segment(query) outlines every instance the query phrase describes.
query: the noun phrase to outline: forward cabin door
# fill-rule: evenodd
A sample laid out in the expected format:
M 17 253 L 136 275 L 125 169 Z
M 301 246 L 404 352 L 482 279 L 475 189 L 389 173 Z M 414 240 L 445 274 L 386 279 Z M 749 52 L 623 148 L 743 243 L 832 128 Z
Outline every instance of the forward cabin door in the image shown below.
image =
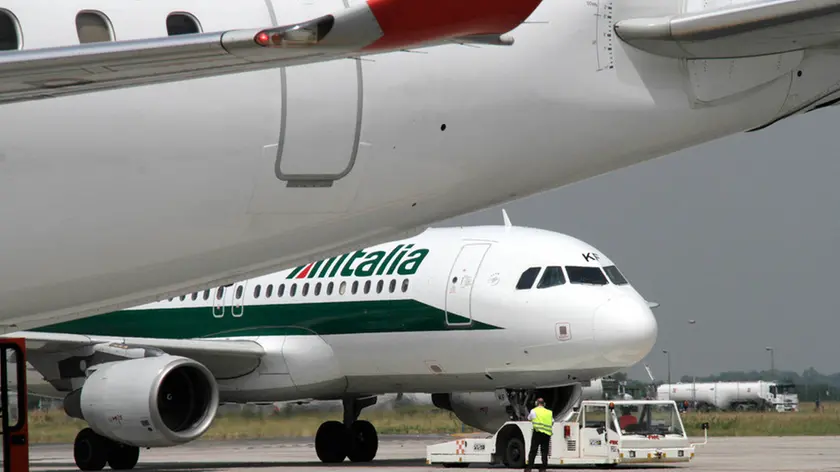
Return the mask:
M 488 243 L 470 243 L 462 247 L 450 271 L 445 299 L 446 326 L 466 326 L 472 324 L 471 303 L 471 297 L 474 281 L 482 261 L 491 244 Z

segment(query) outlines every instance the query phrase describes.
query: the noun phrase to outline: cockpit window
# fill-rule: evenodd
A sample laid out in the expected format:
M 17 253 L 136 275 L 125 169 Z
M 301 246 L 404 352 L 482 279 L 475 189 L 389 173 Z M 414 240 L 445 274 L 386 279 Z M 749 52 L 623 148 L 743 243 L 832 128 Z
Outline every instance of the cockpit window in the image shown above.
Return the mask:
M 608 266 L 603 268 L 605 273 L 606 273 L 612 283 L 616 285 L 624 285 L 629 283 L 625 278 L 617 268 L 618 267 L 614 266 Z
M 557 266 L 548 266 L 545 270 L 537 286 L 538 289 L 546 288 L 565 284 L 565 277 L 562 271 L 562 268 Z
M 599 267 L 595 267 L 566 266 L 566 269 L 570 283 L 575 284 L 606 285 L 608 282 L 606 277 Z
M 523 272 L 516 286 L 516 289 L 519 290 L 531 289 L 541 269 L 540 267 L 531 267 Z

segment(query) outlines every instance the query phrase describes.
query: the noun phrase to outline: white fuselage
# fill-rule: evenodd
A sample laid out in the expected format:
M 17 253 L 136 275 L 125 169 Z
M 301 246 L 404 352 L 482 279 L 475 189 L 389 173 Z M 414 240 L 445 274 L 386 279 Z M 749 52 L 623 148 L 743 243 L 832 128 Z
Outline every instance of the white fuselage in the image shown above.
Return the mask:
M 0 106 L 0 247 L 0 317 L 8 332 L 119 309 L 255 275 L 390 239 L 440 220 L 560 186 L 767 123 L 786 109 L 793 68 L 805 69 L 810 81 L 795 91 L 801 101 L 832 84 L 838 70 L 830 56 L 774 56 L 768 69 L 760 58 L 741 61 L 737 77 L 729 69 L 652 56 L 621 43 L 611 33 L 611 23 L 621 18 L 674 13 L 684 7 L 682 0 L 576 2 L 545 0 L 526 23 L 511 32 L 517 42 L 511 47 L 452 45 L 288 68 Z M 140 2 L 10 0 L 3 5 L 19 20 L 25 49 L 77 44 L 75 17 L 79 10 L 100 10 L 110 21 L 117 40 L 166 36 L 165 16 L 175 10 L 193 14 L 205 32 L 286 23 L 343 7 L 341 0 L 309 2 L 269 0 L 155 0 Z M 290 187 L 288 175 L 329 174 L 332 186 L 315 188 Z
M 306 398 L 339 398 L 343 395 L 406 392 L 492 391 L 499 388 L 529 388 L 562 386 L 608 374 L 635 364 L 649 352 L 656 339 L 657 325 L 647 303 L 623 277 L 608 258 L 586 243 L 565 235 L 529 228 L 486 227 L 429 229 L 416 237 L 384 244 L 215 289 L 190 294 L 113 313 L 41 328 L 39 332 L 104 337 L 139 347 L 155 339 L 166 339 L 177 348 L 177 339 L 251 340 L 261 345 L 267 353 L 257 365 L 218 354 L 198 358 L 217 378 L 221 400 L 242 402 L 279 401 Z M 32 351 L 28 360 L 49 380 L 57 380 L 59 355 Z M 69 390 L 82 387 L 83 376 L 64 387 Z

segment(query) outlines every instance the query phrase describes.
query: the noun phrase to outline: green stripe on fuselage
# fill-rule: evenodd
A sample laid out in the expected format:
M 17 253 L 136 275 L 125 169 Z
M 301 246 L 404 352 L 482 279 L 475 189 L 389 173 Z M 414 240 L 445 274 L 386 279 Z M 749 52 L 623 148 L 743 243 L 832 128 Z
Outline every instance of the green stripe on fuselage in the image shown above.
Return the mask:
M 109 336 L 181 339 L 222 336 L 297 335 L 316 333 L 322 335 L 411 332 L 436 332 L 452 330 L 485 330 L 502 328 L 473 320 L 469 326 L 447 326 L 445 311 L 414 300 L 383 300 L 375 301 L 331 302 L 272 305 L 250 305 L 236 310 L 241 317 L 232 317 L 230 306 L 225 308 L 224 317 L 213 317 L 213 307 L 189 307 L 124 310 L 52 325 L 33 330 L 39 332 Z M 467 323 L 467 318 L 449 313 L 449 323 Z

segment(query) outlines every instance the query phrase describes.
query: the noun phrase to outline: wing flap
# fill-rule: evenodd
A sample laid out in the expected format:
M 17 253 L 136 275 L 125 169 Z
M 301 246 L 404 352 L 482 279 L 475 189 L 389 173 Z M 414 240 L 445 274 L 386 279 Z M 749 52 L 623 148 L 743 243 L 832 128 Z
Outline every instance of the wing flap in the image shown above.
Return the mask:
M 155 348 L 160 349 L 170 354 L 189 356 L 203 353 L 218 356 L 225 356 L 259 358 L 265 354 L 263 347 L 257 342 L 249 340 L 183 339 L 147 338 L 134 338 L 35 332 L 29 331 L 25 331 L 3 335 L 3 337 L 23 337 L 26 341 L 27 351 L 49 353 L 62 352 L 77 349 L 81 347 L 107 343 L 114 343 Z
M 840 0 L 766 0 L 665 17 L 626 19 L 616 23 L 615 32 L 621 40 L 634 47 L 656 55 L 674 58 L 697 59 L 720 59 L 758 56 L 811 48 L 832 46 L 840 43 Z
M 337 12 L 294 24 L 262 29 L 245 29 L 137 40 L 83 44 L 72 46 L 0 53 L 0 103 L 16 102 L 103 90 L 305 64 L 405 49 L 411 47 L 425 47 L 460 41 L 479 41 L 485 44 L 510 45 L 511 40 L 500 36 L 522 23 L 542 0 L 368 0 Z

